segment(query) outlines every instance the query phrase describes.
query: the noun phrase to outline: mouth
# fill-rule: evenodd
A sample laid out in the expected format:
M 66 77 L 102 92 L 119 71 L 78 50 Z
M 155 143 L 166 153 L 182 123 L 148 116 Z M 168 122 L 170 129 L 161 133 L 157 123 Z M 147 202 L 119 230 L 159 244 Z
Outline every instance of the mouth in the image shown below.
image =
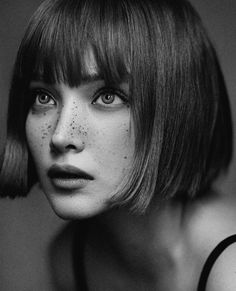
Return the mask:
M 71 190 L 76 190 L 84 188 L 87 184 L 93 180 L 94 180 L 94 177 L 85 172 L 78 168 L 70 165 L 63 165 L 53 164 L 49 169 L 47 173 L 48 177 L 49 177 L 54 187 L 64 190 L 73 191 Z

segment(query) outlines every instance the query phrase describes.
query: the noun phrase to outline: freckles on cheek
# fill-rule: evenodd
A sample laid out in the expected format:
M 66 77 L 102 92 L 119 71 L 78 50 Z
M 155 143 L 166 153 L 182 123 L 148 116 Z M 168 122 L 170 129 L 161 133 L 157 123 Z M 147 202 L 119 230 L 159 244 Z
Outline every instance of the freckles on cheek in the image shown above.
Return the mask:
M 45 121 L 41 121 L 37 119 L 33 118 L 33 116 L 29 116 L 26 122 L 26 129 L 27 139 L 32 152 L 33 151 L 35 150 L 39 147 L 43 147 L 47 142 L 48 144 L 48 139 L 50 138 L 52 129 L 53 129 L 52 123 L 46 120 Z
M 52 125 L 46 122 L 44 123 L 46 124 L 41 125 L 39 129 L 40 133 L 41 139 L 42 140 L 46 139 L 50 134 L 50 131 L 52 127 Z

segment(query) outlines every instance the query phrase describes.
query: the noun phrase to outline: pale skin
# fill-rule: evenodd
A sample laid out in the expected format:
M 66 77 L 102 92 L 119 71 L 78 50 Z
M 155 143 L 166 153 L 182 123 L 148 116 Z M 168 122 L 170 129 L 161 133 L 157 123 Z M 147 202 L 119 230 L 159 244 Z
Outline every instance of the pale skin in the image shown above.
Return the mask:
M 235 209 L 236 205 L 234 201 L 229 201 L 223 194 L 206 199 L 201 199 L 184 206 L 180 203 L 170 202 L 164 203 L 159 207 L 142 216 L 132 215 L 126 211 L 109 211 L 95 217 L 90 223 L 85 248 L 85 262 L 87 281 L 90 290 L 114 290 L 167 291 L 172 290 L 183 291 L 196 290 L 201 271 L 206 259 L 219 242 L 231 235 L 236 233 L 235 223 L 236 219 Z M 209 277 L 206 291 L 235 291 L 236 283 L 235 273 L 236 269 L 236 245 L 234 244 L 224 251 L 214 266 Z M 71 262 L 71 255 L 70 242 L 76 229 L 72 229 L 72 232 L 62 232 L 55 242 L 59 247 L 59 253 L 55 254 L 54 261 L 62 290 L 66 289 L 70 283 L 70 290 L 76 290 Z M 65 277 L 64 269 L 68 272 Z M 63 266 L 59 263 L 63 260 Z
M 48 84 L 38 80 L 33 80 L 30 85 L 35 102 L 29 113 L 26 124 L 26 130 L 29 146 L 35 161 L 41 186 L 54 210 L 60 216 L 67 219 L 76 219 L 94 217 L 91 221 L 85 246 L 85 266 L 89 290 L 93 291 L 116 290 L 142 291 L 146 290 L 173 291 L 187 291 L 196 290 L 201 270 L 206 259 L 210 253 L 220 241 L 228 236 L 236 233 L 236 222 L 235 206 L 221 195 L 210 198 L 193 201 L 185 205 L 179 202 L 170 200 L 158 205 L 151 204 L 145 215 L 133 215 L 126 209 L 114 210 L 108 208 L 109 201 L 132 164 L 132 160 L 134 149 L 134 139 L 130 109 L 126 100 L 129 92 L 127 82 L 115 86 L 116 90 L 108 91 L 109 99 L 112 95 L 112 103 L 104 103 L 104 84 L 104 80 L 95 80 L 83 82 L 77 87 L 72 88 L 63 83 L 53 84 Z M 54 163 L 73 165 L 87 172 L 95 178 L 79 191 L 65 191 L 55 188 L 47 176 L 47 170 Z M 207 291 L 232 291 L 236 289 L 236 246 L 234 245 L 226 250 L 213 269 L 208 282 Z M 70 283 L 65 282 L 65 286 L 73 285 L 73 276 Z
M 107 290 L 116 290 L 115 286 L 121 286 L 117 290 L 127 289 L 125 290 L 173 290 L 173 285 L 177 291 L 196 290 L 201 270 L 209 254 L 220 241 L 236 232 L 235 219 L 235 206 L 225 199 L 219 197 L 206 200 L 197 201 L 185 207 L 181 204 L 168 202 L 163 204 L 161 208 L 152 210 L 143 217 L 138 217 L 122 212 L 105 214 L 101 219 L 102 228 L 98 228 L 96 223 L 97 234 L 93 228 L 87 249 L 88 265 L 88 278 L 95 290 L 104 290 L 104 281 L 107 285 Z M 235 290 L 236 284 L 235 274 L 236 270 L 236 246 L 232 244 L 221 256 L 215 265 L 210 275 L 207 287 L 208 291 L 223 290 Z M 96 245 L 92 242 L 102 242 Z M 106 278 L 112 278 L 109 282 Z M 100 287 L 97 282 L 101 283 Z
M 133 155 L 133 135 L 130 126 L 130 112 L 129 107 L 125 99 L 128 91 L 127 84 L 120 84 L 118 88 L 106 87 L 103 80 L 89 81 L 76 88 L 71 88 L 63 84 L 50 85 L 39 81 L 32 81 L 30 87 L 33 96 L 36 100 L 28 116 L 26 123 L 26 130 L 30 147 L 35 160 L 41 185 L 56 213 L 64 218 L 83 218 L 91 216 L 104 210 L 109 199 L 119 185 L 120 181 L 128 169 Z M 53 164 L 74 166 L 91 175 L 94 179 L 84 189 L 80 189 L 79 193 L 72 191 L 64 192 L 57 188 L 53 187 L 47 175 L 47 171 Z M 111 96 L 115 100 L 110 104 L 105 104 L 102 99 Z M 62 195 L 57 195 L 59 190 Z

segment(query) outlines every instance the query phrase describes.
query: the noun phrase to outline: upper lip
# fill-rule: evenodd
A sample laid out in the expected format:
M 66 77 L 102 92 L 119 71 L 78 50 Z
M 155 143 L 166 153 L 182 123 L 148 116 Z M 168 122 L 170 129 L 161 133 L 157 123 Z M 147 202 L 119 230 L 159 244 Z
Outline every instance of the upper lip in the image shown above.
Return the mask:
M 94 180 L 94 177 L 93 177 L 84 171 L 76 167 L 69 165 L 63 165 L 55 164 L 51 166 L 48 171 L 47 174 L 49 178 L 68 178 L 85 179 Z

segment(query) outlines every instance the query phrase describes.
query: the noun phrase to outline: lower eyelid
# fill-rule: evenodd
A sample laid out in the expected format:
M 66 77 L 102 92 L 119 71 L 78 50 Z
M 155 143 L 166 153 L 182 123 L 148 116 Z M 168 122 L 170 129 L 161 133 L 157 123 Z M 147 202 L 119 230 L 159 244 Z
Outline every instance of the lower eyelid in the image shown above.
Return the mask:
M 125 94 L 125 93 L 119 91 L 121 90 L 111 89 L 107 89 L 105 90 L 99 90 L 94 94 L 94 98 L 93 99 L 92 104 L 95 104 L 97 100 L 103 96 L 103 95 L 108 94 L 113 95 L 120 99 L 123 103 L 128 103 L 128 99 Z
M 98 102 L 99 98 L 100 98 L 102 97 L 98 97 L 97 99 L 92 102 L 92 104 L 101 108 L 111 108 L 109 109 L 113 108 L 113 109 L 117 107 L 117 108 L 123 106 L 127 104 L 128 102 L 120 97 L 116 97 L 121 101 L 115 101 L 115 98 L 114 101 L 111 103 L 106 103 L 101 100 L 102 101 Z

